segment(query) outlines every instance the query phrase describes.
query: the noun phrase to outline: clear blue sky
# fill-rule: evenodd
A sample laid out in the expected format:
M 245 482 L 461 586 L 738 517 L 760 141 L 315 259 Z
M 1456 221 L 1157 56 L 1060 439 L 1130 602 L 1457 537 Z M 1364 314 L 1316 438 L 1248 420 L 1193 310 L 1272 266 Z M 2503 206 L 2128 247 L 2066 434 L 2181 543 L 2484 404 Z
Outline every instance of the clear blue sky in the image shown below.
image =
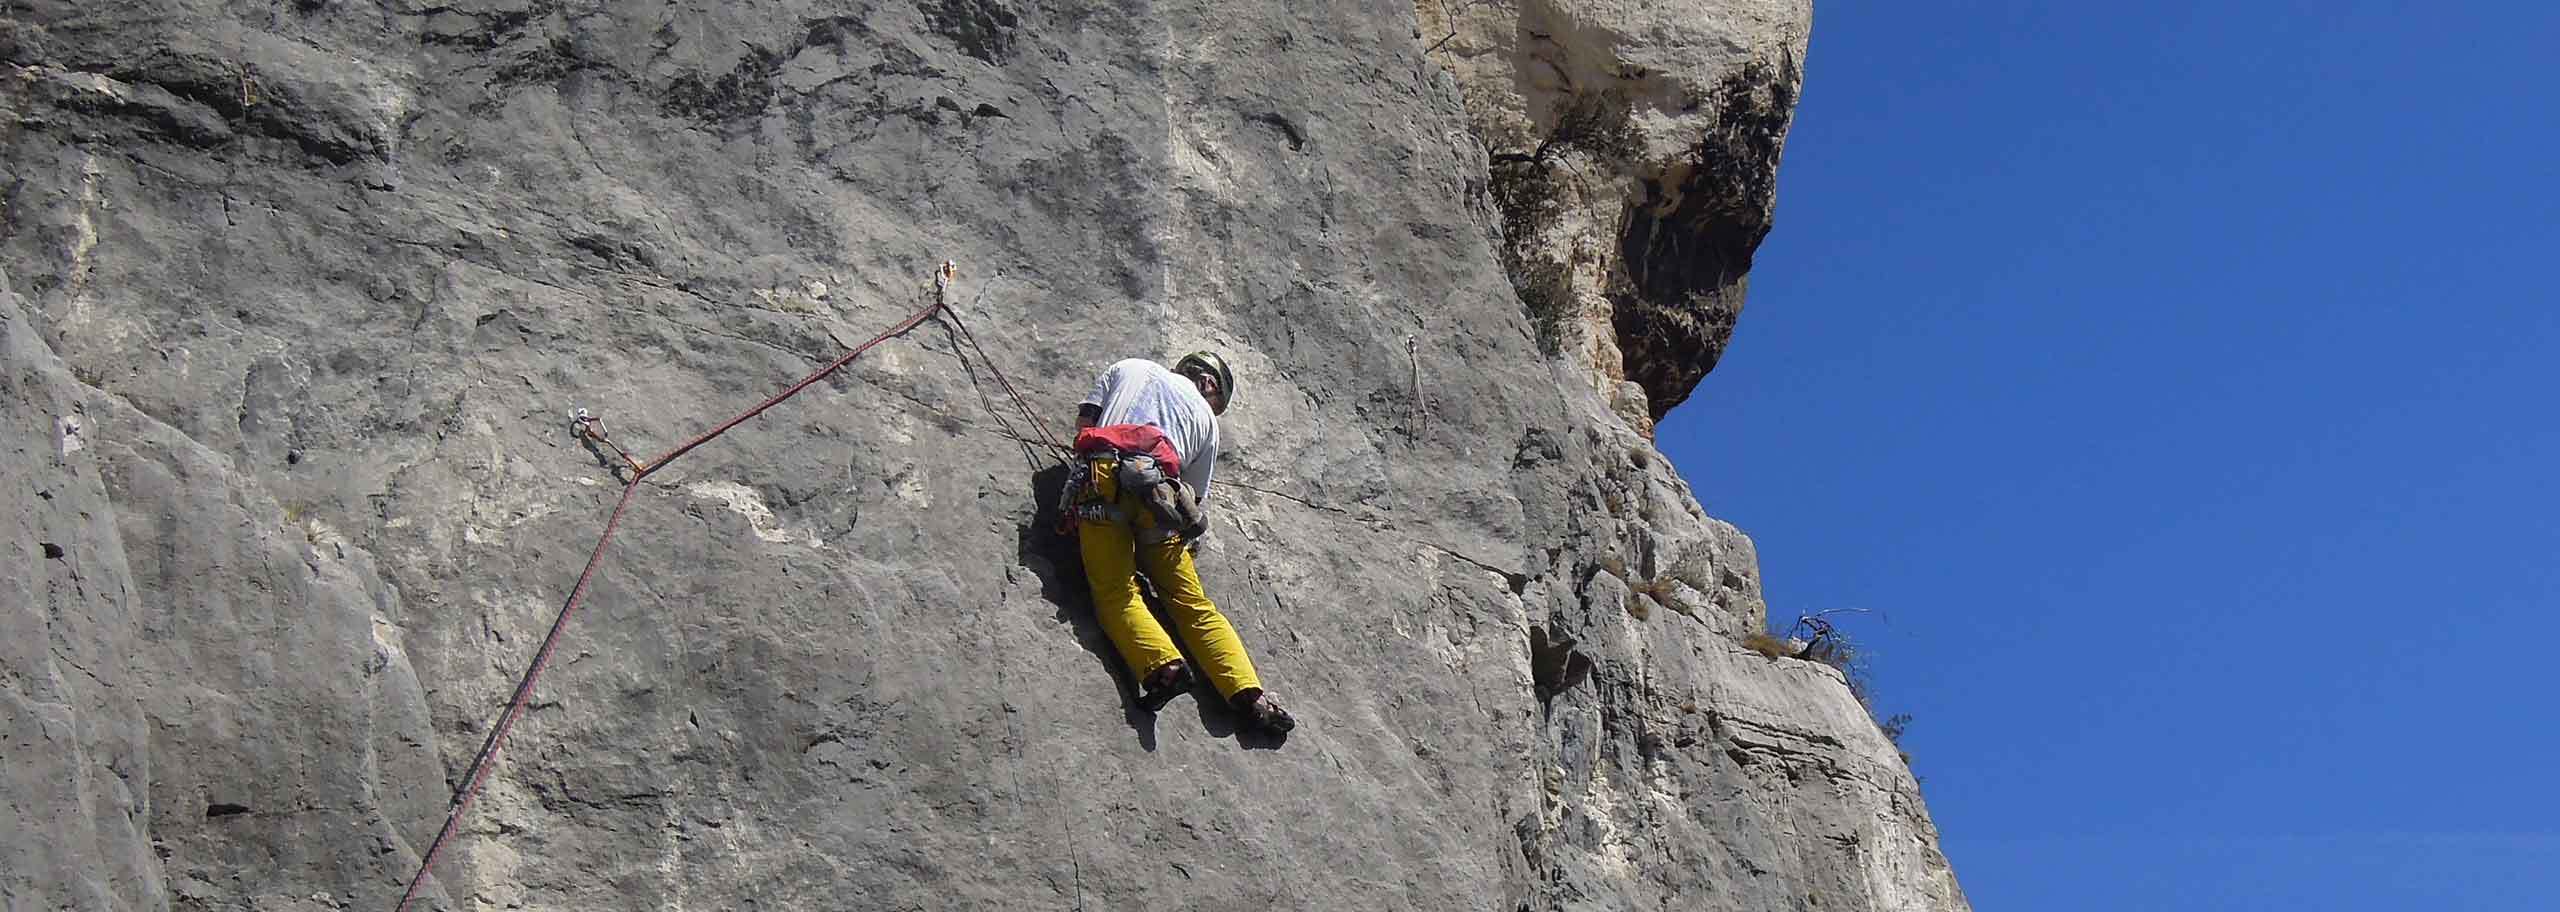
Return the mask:
M 2514 910 L 2560 906 L 2560 402 L 2560 12 L 2542 3 L 1907 3 L 1818 1 L 1806 89 L 1781 172 L 1777 227 L 1761 251 L 1732 350 L 1660 436 L 1710 511 L 1755 535 L 1774 619 L 1841 606 L 1883 612 L 1848 622 L 1871 647 L 1882 708 L 1915 716 L 1905 742 L 1966 891 L 1980 910 Z

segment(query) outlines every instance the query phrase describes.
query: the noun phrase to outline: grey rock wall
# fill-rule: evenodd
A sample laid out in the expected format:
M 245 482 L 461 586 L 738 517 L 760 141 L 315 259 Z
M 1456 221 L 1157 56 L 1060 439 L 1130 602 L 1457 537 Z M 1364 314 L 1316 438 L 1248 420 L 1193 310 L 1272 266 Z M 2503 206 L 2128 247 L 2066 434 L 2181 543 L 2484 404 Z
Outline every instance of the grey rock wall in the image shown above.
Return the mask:
M 1240 372 L 1203 573 L 1302 728 L 1283 742 L 1241 735 L 1224 709 L 1186 699 L 1155 719 L 1130 714 L 1116 659 L 1092 622 L 1073 554 L 1040 507 L 1057 482 L 947 327 L 931 323 L 651 479 L 424 905 L 434 908 L 1489 908 L 1962 909 L 1911 776 L 1833 671 L 1736 646 L 1765 616 L 1749 540 L 1708 516 L 1584 362 L 1550 357 L 1505 268 L 1515 258 L 1470 80 L 1408 5 L 734 2 L 19 2 L 0 7 L 0 454 L 7 528 L 0 582 L 0 909 L 388 909 L 619 493 L 611 465 L 564 434 L 571 407 L 601 412 L 616 439 L 654 453 L 751 403 L 919 304 L 931 263 L 958 260 L 970 325 L 1043 412 L 1063 418 L 1104 363 L 1215 346 Z

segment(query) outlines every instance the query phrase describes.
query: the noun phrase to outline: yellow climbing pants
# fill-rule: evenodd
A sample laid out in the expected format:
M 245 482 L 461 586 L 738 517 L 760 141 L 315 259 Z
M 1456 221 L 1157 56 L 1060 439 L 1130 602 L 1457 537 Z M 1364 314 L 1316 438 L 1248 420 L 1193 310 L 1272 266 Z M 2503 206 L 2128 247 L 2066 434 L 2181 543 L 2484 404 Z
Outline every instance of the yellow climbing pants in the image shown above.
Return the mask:
M 1099 623 L 1124 660 L 1133 677 L 1142 682 L 1148 672 L 1184 656 L 1143 601 L 1135 576 L 1141 570 L 1159 595 L 1196 663 L 1195 669 L 1226 699 L 1245 689 L 1260 689 L 1258 678 L 1238 634 L 1205 593 L 1191 553 L 1177 536 L 1158 542 L 1142 542 L 1138 531 L 1154 529 L 1155 516 L 1138 499 L 1118 497 L 1113 460 L 1103 459 L 1092 463 L 1092 481 L 1083 502 L 1116 505 L 1117 518 L 1088 518 L 1077 523 L 1082 558 Z

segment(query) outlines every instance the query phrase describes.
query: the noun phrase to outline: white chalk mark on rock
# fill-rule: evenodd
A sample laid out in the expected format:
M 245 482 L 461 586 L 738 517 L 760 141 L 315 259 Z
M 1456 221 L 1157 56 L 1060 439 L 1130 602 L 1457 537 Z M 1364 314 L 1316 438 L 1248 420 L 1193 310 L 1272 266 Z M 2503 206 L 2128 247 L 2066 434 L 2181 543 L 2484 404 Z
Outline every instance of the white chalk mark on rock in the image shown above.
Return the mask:
M 66 458 L 84 449 L 86 445 L 83 435 L 83 424 L 77 416 L 67 415 L 57 419 L 57 431 L 60 457 Z
M 694 497 L 718 502 L 747 519 L 756 537 L 765 542 L 781 544 L 793 541 L 793 534 L 779 526 L 776 515 L 754 488 L 735 482 L 713 481 L 698 481 L 687 486 L 686 491 Z

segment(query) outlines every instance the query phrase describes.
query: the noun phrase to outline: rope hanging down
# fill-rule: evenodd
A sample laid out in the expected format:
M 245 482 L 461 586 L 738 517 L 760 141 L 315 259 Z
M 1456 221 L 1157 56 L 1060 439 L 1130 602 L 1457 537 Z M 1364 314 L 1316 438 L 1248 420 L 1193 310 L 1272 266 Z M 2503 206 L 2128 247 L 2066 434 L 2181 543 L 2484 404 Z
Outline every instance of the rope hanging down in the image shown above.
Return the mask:
M 978 384 L 975 367 L 971 365 L 967 354 L 958 351 L 962 341 L 984 362 L 1020 418 L 1041 436 L 1035 441 L 1015 430 L 1003 413 L 990 402 L 985 403 L 1005 436 L 1028 447 L 1035 445 L 1047 447 L 1051 458 L 1063 465 L 1073 450 L 1063 443 L 1040 413 L 1012 383 L 970 330 L 957 309 L 949 307 L 946 302 L 938 317 L 950 328 L 955 339 L 954 350 L 973 385 Z M 984 290 L 982 286 L 979 299 L 983 300 Z M 980 392 L 983 401 L 984 391 L 981 385 Z
M 582 439 L 609 448 L 633 470 L 588 559 L 538 650 L 457 790 L 439 833 L 429 845 L 394 912 L 406 912 L 445 845 L 450 841 L 490 772 L 512 726 L 526 708 L 536 682 L 552 656 L 570 618 L 582 600 L 626 510 L 643 480 L 682 456 L 833 374 L 878 344 L 906 333 L 938 313 L 955 316 L 947 298 L 957 267 L 946 261 L 934 269 L 935 299 L 884 332 L 859 345 L 766 400 L 653 459 L 642 463 L 607 438 L 602 424 L 582 409 L 573 417 L 573 432 Z M 998 369 L 995 375 L 1027 415 L 1037 417 Z

